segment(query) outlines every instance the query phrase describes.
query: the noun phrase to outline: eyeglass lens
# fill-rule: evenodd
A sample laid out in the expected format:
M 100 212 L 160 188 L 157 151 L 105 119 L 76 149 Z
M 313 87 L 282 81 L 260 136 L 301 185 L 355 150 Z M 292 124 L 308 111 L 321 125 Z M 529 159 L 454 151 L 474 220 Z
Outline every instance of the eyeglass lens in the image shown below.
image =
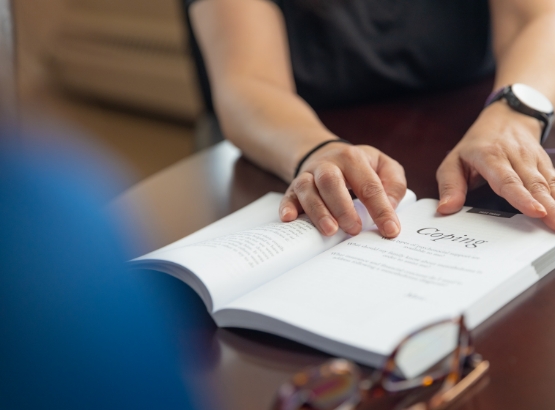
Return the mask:
M 459 341 L 460 323 L 448 321 L 425 329 L 411 336 L 400 346 L 394 359 L 395 371 L 384 380 L 384 386 L 387 390 L 396 391 L 418 386 L 427 386 L 450 372 L 454 366 L 460 366 L 460 359 L 454 356 L 458 351 Z M 466 348 L 466 341 L 462 341 L 464 345 Z

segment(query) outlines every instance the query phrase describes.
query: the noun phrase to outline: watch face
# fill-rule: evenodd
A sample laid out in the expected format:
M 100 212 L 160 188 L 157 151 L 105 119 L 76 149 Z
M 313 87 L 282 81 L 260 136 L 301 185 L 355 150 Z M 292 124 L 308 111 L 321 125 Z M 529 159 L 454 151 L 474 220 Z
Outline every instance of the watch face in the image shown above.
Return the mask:
M 519 100 L 524 104 L 531 108 L 544 113 L 549 114 L 553 112 L 553 106 L 549 100 L 542 94 L 533 88 L 524 84 L 516 83 L 511 86 L 512 91 Z

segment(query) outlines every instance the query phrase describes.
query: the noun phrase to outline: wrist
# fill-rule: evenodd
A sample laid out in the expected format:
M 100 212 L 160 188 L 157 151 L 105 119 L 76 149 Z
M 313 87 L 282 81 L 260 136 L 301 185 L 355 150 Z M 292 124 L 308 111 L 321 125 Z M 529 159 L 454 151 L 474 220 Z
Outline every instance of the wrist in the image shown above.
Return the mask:
M 483 119 L 498 125 L 504 129 L 510 128 L 512 132 L 508 133 L 507 138 L 511 135 L 527 136 L 535 142 L 539 144 L 541 135 L 543 130 L 543 124 L 537 119 L 513 110 L 503 99 L 498 101 L 494 102 L 485 108 L 480 115 Z
M 485 104 L 486 107 L 496 102 L 503 101 L 514 111 L 536 119 L 542 124 L 540 136 L 539 140 L 541 145 L 544 143 L 550 131 L 553 121 L 553 106 L 550 100 L 546 96 L 536 89 L 524 83 L 514 83 L 514 84 L 502 87 L 491 93 Z
M 294 174 L 300 162 L 307 153 L 323 142 L 340 138 L 326 130 L 326 132 L 320 132 L 312 134 L 310 137 L 308 136 L 290 148 L 289 157 L 284 165 L 287 167 L 284 171 L 286 181 L 291 182 L 294 178 Z M 325 146 L 320 150 L 325 150 Z

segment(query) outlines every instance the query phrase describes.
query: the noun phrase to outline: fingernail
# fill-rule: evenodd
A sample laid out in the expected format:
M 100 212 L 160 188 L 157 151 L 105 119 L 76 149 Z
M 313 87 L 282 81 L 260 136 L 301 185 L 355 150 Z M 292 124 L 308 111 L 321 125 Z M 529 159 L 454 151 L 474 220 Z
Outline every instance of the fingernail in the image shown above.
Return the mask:
M 384 223 L 383 228 L 386 237 L 393 237 L 397 236 L 399 232 L 399 228 L 397 224 L 393 220 L 389 220 Z
M 533 207 L 534 205 L 535 210 L 540 213 L 544 215 L 543 216 L 547 215 L 547 212 L 544 206 L 538 202 L 534 202 Z
M 281 217 L 285 217 L 291 212 L 291 208 L 287 207 L 284 207 L 281 211 Z
M 335 233 L 337 229 L 337 225 L 336 224 L 332 219 L 332 218 L 328 216 L 324 216 L 320 221 L 320 226 L 325 235 L 329 236 Z
M 398 201 L 394 198 L 392 196 L 388 196 L 388 198 L 393 208 L 396 209 L 398 205 Z
M 451 197 L 450 195 L 446 195 L 448 196 L 444 196 L 440 201 L 438 205 L 438 207 L 442 206 L 448 203 Z

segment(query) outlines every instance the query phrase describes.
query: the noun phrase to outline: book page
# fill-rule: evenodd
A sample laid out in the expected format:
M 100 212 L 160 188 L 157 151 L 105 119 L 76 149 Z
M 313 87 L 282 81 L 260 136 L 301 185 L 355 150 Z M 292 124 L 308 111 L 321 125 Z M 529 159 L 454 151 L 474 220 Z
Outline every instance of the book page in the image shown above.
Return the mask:
M 254 228 L 272 222 L 279 222 L 279 216 L 277 210 L 283 195 L 276 192 L 269 192 L 257 200 L 229 215 L 181 239 L 155 251 L 137 258 L 136 260 L 147 259 L 154 257 L 162 252 L 178 248 L 198 242 L 223 236 L 243 230 Z
M 302 214 L 297 220 L 288 223 L 272 222 L 250 229 L 242 230 L 219 237 L 214 237 L 213 233 L 223 231 L 215 223 L 210 232 L 203 231 L 204 240 L 198 241 L 201 232 L 194 234 L 195 240 L 188 243 L 184 239 L 178 243 L 141 257 L 135 261 L 155 260 L 182 266 L 199 278 L 210 293 L 212 304 L 211 309 L 215 310 L 266 282 L 319 254 L 346 239 L 348 235 L 340 229 L 333 237 L 322 236 L 306 215 Z M 363 229 L 369 229 L 373 224 L 367 210 L 359 201 L 355 200 L 355 206 L 363 222 Z M 415 194 L 409 190 L 399 207 L 399 209 L 415 201 Z M 277 203 L 273 203 L 269 208 L 274 216 L 278 214 Z M 226 221 L 225 229 L 232 229 L 232 224 Z M 267 207 L 266 202 L 258 207 Z M 243 214 L 242 218 L 249 216 L 240 210 Z M 251 206 L 250 211 L 256 209 Z
M 530 263 L 555 246 L 555 235 L 539 220 L 534 220 L 521 215 L 505 218 L 469 212 L 469 207 L 449 217 L 436 214 L 437 200 L 421 200 L 400 213 L 402 232 L 397 238 L 390 240 L 381 237 L 375 228 L 347 240 L 302 265 L 295 268 L 228 305 L 225 309 L 255 312 L 338 342 L 387 356 L 403 337 L 412 331 L 435 321 L 459 314 L 526 267 L 534 274 Z
M 200 279 L 209 291 L 212 299 L 212 310 L 216 310 L 232 300 L 311 258 L 345 239 L 345 234 L 341 231 L 332 237 L 323 237 L 306 216 L 303 215 L 296 220 L 288 223 L 274 222 L 252 229 L 201 242 L 164 252 L 161 256 L 165 260 L 185 267 Z

